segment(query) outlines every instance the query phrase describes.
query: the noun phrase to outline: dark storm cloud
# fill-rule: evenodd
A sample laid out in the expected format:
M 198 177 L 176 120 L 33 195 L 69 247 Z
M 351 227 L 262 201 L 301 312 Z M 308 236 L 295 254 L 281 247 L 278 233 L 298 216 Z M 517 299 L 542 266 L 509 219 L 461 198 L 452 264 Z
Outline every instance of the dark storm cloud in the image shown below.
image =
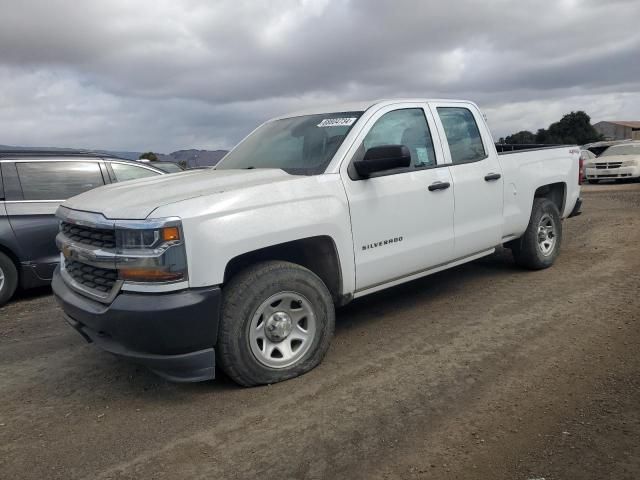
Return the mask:
M 503 0 L 446 2 L 406 1 L 237 1 L 222 2 L 190 1 L 23 1 L 3 5 L 3 27 L 0 31 L 0 101 L 1 143 L 72 145 L 91 147 L 171 150 L 184 147 L 228 147 L 267 117 L 310 104 L 393 96 L 441 96 L 470 98 L 488 109 L 495 133 L 545 126 L 565 111 L 582 107 L 595 117 L 609 115 L 621 117 L 640 115 L 640 35 L 635 27 L 640 14 L 640 4 L 635 1 L 602 2 L 577 0 L 521 2 Z

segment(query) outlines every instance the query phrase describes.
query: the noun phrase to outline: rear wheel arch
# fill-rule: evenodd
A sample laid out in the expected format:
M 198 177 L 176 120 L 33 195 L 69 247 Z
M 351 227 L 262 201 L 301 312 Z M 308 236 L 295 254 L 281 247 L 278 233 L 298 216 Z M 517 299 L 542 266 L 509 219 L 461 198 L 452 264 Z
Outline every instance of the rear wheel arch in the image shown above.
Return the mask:
M 567 190 L 566 183 L 562 182 L 557 182 L 538 187 L 534 194 L 534 199 L 539 198 L 546 198 L 556 205 L 561 217 L 562 217 L 566 203 L 566 192 Z M 533 209 L 533 202 L 532 207 Z

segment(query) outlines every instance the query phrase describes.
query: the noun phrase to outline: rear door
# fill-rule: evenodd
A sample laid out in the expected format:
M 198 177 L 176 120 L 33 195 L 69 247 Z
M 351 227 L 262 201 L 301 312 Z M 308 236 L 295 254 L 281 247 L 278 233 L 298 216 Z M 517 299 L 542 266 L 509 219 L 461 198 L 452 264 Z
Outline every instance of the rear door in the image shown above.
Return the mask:
M 352 147 L 353 152 L 348 167 L 343 166 L 342 176 L 349 202 L 353 234 L 357 292 L 375 287 L 419 273 L 429 268 L 449 261 L 453 253 L 453 192 L 451 176 L 442 156 L 442 152 L 435 138 L 433 119 L 423 103 L 408 103 L 387 106 L 381 109 L 370 119 Z M 366 149 L 377 146 L 403 144 L 409 148 L 412 158 L 410 167 L 378 173 L 369 178 L 358 178 L 353 173 L 353 161 L 363 156 Z
M 473 104 L 456 102 L 431 102 L 430 106 L 445 150 L 445 156 L 450 164 L 451 175 L 453 180 L 455 203 L 454 223 L 455 237 L 454 256 L 458 259 L 495 247 L 501 243 L 503 226 L 503 181 L 501 167 L 490 134 L 478 109 Z
M 30 265 L 35 269 L 38 276 L 43 279 L 50 279 L 59 257 L 55 242 L 55 237 L 58 231 L 58 221 L 55 215 L 56 208 L 65 200 L 70 197 L 105 184 L 98 160 L 71 159 L 67 160 L 22 160 L 18 159 L 13 162 L 3 164 L 3 175 L 5 179 L 5 186 L 9 182 L 12 186 L 11 191 L 7 190 L 6 212 L 18 243 L 21 263 Z

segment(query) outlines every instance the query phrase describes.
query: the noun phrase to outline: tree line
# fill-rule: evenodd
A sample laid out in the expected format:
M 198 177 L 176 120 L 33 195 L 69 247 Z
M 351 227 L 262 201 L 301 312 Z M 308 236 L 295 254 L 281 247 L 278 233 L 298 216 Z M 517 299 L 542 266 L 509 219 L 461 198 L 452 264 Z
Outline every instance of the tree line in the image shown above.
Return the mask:
M 583 111 L 572 112 L 565 115 L 558 121 L 553 123 L 546 129 L 538 129 L 536 133 L 530 131 L 524 130 L 518 132 L 499 139 L 499 143 L 506 144 L 576 144 L 581 145 L 592 142 L 602 140 L 603 136 L 597 132 L 591 124 L 590 116 Z

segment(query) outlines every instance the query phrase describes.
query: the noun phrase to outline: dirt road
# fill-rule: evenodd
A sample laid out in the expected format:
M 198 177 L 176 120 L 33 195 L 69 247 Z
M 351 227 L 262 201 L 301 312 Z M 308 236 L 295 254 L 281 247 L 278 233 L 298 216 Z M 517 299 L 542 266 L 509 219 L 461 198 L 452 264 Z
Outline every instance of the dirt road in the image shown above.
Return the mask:
M 254 478 L 441 479 L 640 479 L 640 184 L 584 187 L 584 215 L 567 221 L 561 257 L 552 269 L 536 272 L 518 270 L 506 250 L 477 262 L 362 299 L 339 311 L 336 335 L 325 363 L 304 377 L 269 387 L 242 389 L 223 378 L 206 384 L 180 385 L 166 383 L 142 369 L 114 358 L 87 344 L 64 322 L 48 290 L 29 294 L 0 310 L 0 479 Z

